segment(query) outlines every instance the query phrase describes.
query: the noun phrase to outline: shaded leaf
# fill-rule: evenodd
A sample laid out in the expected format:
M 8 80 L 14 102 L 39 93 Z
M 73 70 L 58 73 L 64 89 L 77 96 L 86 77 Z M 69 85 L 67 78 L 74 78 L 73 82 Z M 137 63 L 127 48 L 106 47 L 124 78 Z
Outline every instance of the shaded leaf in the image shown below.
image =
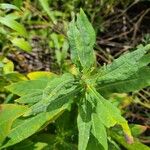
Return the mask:
M 102 146 L 92 133 L 91 132 L 90 137 L 87 147 L 87 150 L 93 150 L 91 149 L 98 150 L 104 150 L 104 146 L 103 148 Z

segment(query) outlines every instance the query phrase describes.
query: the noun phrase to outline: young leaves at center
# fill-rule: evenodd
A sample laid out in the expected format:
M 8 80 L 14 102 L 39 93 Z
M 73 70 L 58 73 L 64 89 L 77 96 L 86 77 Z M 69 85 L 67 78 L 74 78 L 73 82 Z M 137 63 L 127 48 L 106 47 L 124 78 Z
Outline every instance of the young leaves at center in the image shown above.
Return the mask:
M 90 68 L 94 66 L 95 62 L 95 55 L 93 49 L 94 44 L 96 39 L 95 32 L 92 26 L 88 20 L 85 14 L 81 8 L 80 12 L 81 13 L 77 15 L 77 20 L 73 19 L 74 20 L 70 23 L 68 33 L 68 38 L 71 49 L 71 57 L 72 61 L 76 66 L 81 68 L 82 71 L 83 69 L 86 71 L 90 69 Z

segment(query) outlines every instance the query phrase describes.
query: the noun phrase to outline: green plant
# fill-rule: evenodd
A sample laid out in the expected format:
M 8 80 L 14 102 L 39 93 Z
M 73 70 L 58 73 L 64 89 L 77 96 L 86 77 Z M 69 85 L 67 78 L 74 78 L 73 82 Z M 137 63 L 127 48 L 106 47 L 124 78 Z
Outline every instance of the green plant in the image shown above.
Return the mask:
M 28 38 L 28 34 L 24 26 L 16 20 L 20 19 L 20 18 L 23 13 L 23 11 L 14 5 L 5 3 L 0 3 L 0 34 L 4 37 L 6 37 L 3 40 L 5 43 L 3 49 L 2 49 L 4 54 L 6 55 L 9 51 L 15 50 L 15 48 L 12 48 L 12 46 L 10 46 L 9 42 L 11 42 L 13 46 L 17 47 L 25 51 L 30 52 L 32 48 L 31 47 L 30 43 L 26 40 Z M 8 31 L 11 29 L 13 32 Z M 10 50 L 5 50 L 6 48 Z M 5 42 L 6 40 L 8 42 Z
M 67 33 L 71 51 L 71 59 L 74 65 L 69 71 L 69 72 L 62 75 L 57 75 L 53 74 L 48 76 L 42 75 L 40 77 L 12 84 L 6 87 L 7 90 L 20 97 L 14 101 L 18 104 L 2 104 L 0 107 L 1 112 L 0 113 L 0 138 L 1 148 L 3 149 L 23 141 L 32 135 L 42 130 L 51 122 L 59 120 L 60 117 L 63 117 L 62 113 L 66 110 L 73 112 L 73 108 L 78 109 L 77 114 L 78 139 L 78 149 L 81 150 L 101 149 L 108 150 L 108 144 L 107 140 L 109 136 L 106 132 L 112 127 L 119 124 L 122 128 L 128 144 L 134 143 L 127 121 L 121 116 L 119 109 L 106 99 L 109 94 L 115 92 L 130 92 L 150 85 L 150 78 L 149 80 L 150 70 L 148 66 L 150 59 L 148 52 L 150 45 L 143 46 L 141 45 L 137 47 L 137 50 L 125 54 L 117 59 L 111 64 L 98 68 L 96 66 L 96 58 L 93 49 L 96 37 L 94 30 L 82 9 L 78 15 L 76 20 L 75 17 L 71 23 L 70 22 L 68 33 Z M 69 146 L 60 138 L 57 137 L 53 149 L 60 149 L 62 147 L 56 148 L 56 143 L 60 143 L 67 145 L 65 149 L 71 149 L 71 143 Z M 72 118 L 76 117 L 75 113 L 71 113 Z M 61 121 L 59 125 L 61 127 Z

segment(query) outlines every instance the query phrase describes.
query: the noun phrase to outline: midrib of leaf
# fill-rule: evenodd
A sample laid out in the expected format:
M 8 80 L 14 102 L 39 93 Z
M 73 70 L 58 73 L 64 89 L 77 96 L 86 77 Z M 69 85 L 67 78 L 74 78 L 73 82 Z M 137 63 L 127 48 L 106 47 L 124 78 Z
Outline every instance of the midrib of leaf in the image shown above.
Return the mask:
M 66 106 L 55 110 L 51 112 L 44 112 L 37 115 L 35 117 L 29 118 L 19 125 L 12 129 L 9 135 L 7 136 L 10 138 L 10 142 L 9 140 L 4 146 L 1 147 L 4 148 L 5 148 L 15 144 L 25 139 L 34 134 L 34 133 L 39 131 L 44 124 L 48 122 L 49 123 L 53 120 L 54 120 L 68 107 L 66 104 Z M 28 130 L 25 131 L 27 132 L 24 132 L 25 130 L 24 128 L 22 130 L 22 126 L 23 126 L 23 128 L 25 123 L 26 124 L 27 124 L 26 128 L 27 130 L 29 125 L 32 125 L 32 127 L 28 132 Z M 37 122 L 37 124 L 34 123 Z M 23 131 L 23 133 L 21 132 L 22 131 Z M 20 135 L 21 133 L 21 137 Z
M 91 90 L 91 91 L 99 101 L 100 102 L 99 98 L 100 99 L 101 96 L 101 102 L 102 100 L 101 104 L 106 108 L 106 106 L 108 106 L 111 108 L 107 108 L 106 111 L 108 111 L 108 114 L 111 114 L 109 116 L 113 122 L 111 123 L 109 127 L 114 126 L 116 124 L 117 124 L 121 125 L 124 132 L 128 138 L 129 140 L 129 142 L 133 142 L 133 138 L 132 136 L 126 120 L 120 115 L 118 113 L 116 108 L 116 110 L 112 110 L 113 108 L 113 103 L 112 106 L 109 104 L 112 104 L 107 101 L 105 103 L 105 99 L 99 94 L 98 96 L 97 93 L 98 92 L 94 91 L 94 87 L 90 86 L 88 86 L 89 90 Z
M 110 74 L 112 74 L 116 72 L 118 72 L 118 69 L 119 71 L 122 67 L 122 66 L 126 64 L 130 67 L 130 64 L 127 62 L 123 62 L 125 63 L 121 64 L 113 70 L 108 72 L 104 74 L 102 74 L 101 78 L 100 76 L 100 81 L 103 80 L 108 77 L 105 77 L 106 76 Z M 130 70 L 132 70 L 131 68 Z M 103 78 L 104 75 L 104 79 Z M 136 64 L 136 63 L 135 62 L 135 64 Z M 127 67 L 127 66 L 126 65 L 126 67 Z
M 106 90 L 106 93 L 111 92 L 112 90 L 112 94 L 114 92 L 130 92 L 134 90 L 140 90 L 140 88 L 143 88 L 150 85 L 150 80 L 149 75 L 150 77 L 150 71 L 149 67 L 143 67 L 143 68 L 139 70 L 136 74 L 131 75 L 130 77 L 125 80 L 119 80 L 115 82 L 109 82 L 103 83 L 99 83 L 97 87 L 97 89 L 100 93 L 100 89 L 103 95 L 105 92 L 104 90 Z M 120 87 L 117 87 L 118 86 Z
M 50 95 L 48 95 L 49 97 L 47 98 L 50 98 L 54 96 L 56 93 L 57 95 L 56 91 L 61 88 L 66 84 L 70 82 L 71 81 L 73 80 L 71 79 L 69 80 L 61 82 L 63 83 L 57 86 L 51 91 Z M 46 86 L 45 90 L 47 88 Z
M 78 88 L 74 90 L 66 95 L 64 95 L 61 97 L 56 99 L 56 101 L 57 101 L 61 102 L 63 99 L 67 99 L 69 100 L 66 101 L 68 102 L 72 102 L 72 99 L 70 99 L 67 98 L 71 96 L 77 95 L 77 94 L 81 89 L 82 88 Z M 50 105 L 52 102 L 56 102 L 55 101 L 51 101 Z M 63 105 L 64 105 L 64 104 L 63 103 Z
M 110 83 L 112 82 L 108 83 L 106 83 L 106 86 L 103 82 L 104 86 L 103 84 L 102 87 L 100 83 L 100 87 L 97 88 L 97 90 L 103 89 L 107 87 L 111 87 L 109 86 L 120 84 L 125 82 L 129 82 L 137 80 L 138 82 L 139 78 L 137 79 L 138 78 L 133 78 L 131 79 L 127 79 L 119 81 L 114 82 Z M 143 76 L 143 78 L 144 78 L 144 77 Z
M 64 92 L 60 92 L 60 94 L 58 90 L 62 90 L 60 89 L 64 87 L 62 86 L 65 86 L 65 84 L 72 83 L 74 80 L 74 78 L 70 78 L 66 80 L 64 79 L 64 81 L 62 81 L 63 78 L 57 78 L 56 81 L 57 81 L 56 84 L 57 82 L 61 82 L 60 84 L 56 85 L 56 86 L 55 88 L 55 78 L 51 83 L 50 81 L 44 90 L 43 88 L 43 99 L 40 101 L 31 106 L 30 109 L 25 115 L 26 116 L 33 114 L 35 114 L 39 113 L 43 111 L 46 111 L 48 106 L 53 102 L 57 100 L 60 95 L 61 95 L 61 98 L 63 93 Z M 47 91 L 49 95 L 48 96 L 46 92 L 46 96 L 45 93 L 44 93 L 47 88 L 51 88 L 47 90 L 51 90 L 52 91 Z M 67 89 L 64 89 L 64 91 L 67 91 Z M 53 87 L 54 85 L 54 89 L 51 89 Z M 52 83 L 52 87 L 51 86 Z M 70 87 L 69 89 L 71 89 Z M 66 95 L 67 97 L 67 94 Z
M 55 95 L 57 95 L 57 93 L 56 93 L 59 88 L 60 90 L 63 86 L 73 80 L 72 79 L 65 81 L 64 81 L 59 85 L 54 88 L 50 93 L 46 99 L 45 100 L 44 93 L 43 94 L 43 100 L 42 98 L 41 103 L 46 104 L 46 105 L 51 103 L 53 100 L 57 99 L 56 97 L 55 99 Z M 46 88 L 47 88 L 47 87 L 46 86 Z M 44 92 L 44 91 L 43 90 L 43 92 Z M 50 99 L 51 99 L 51 100 L 50 101 Z M 53 97 L 54 97 L 54 98 L 53 98 Z
M 82 139 L 79 138 L 79 150 L 86 150 L 86 149 L 90 135 L 90 133 L 91 123 L 87 122 L 89 123 L 83 123 L 82 126 L 80 125 L 78 125 L 79 130 L 81 127 L 83 134 L 84 132 L 84 134 L 81 135 Z M 87 136 L 88 135 L 83 135 L 86 133 L 89 135 Z M 78 131 L 81 132 L 80 130 Z
M 144 63 L 140 62 L 140 58 L 141 60 L 142 58 L 146 52 L 150 49 L 150 44 L 146 45 L 145 47 L 141 47 L 137 49 L 137 50 L 126 54 L 121 56 L 119 59 L 118 57 L 119 61 L 118 62 L 116 58 L 116 62 L 112 62 L 112 64 L 115 63 L 116 65 L 116 67 L 112 66 L 112 67 L 111 69 L 111 64 L 110 64 L 104 68 L 104 73 L 100 72 L 99 74 L 98 72 L 97 78 L 100 82 L 101 81 L 105 80 L 105 77 L 107 80 L 107 76 L 109 79 L 109 74 L 116 74 L 116 72 L 121 73 L 117 71 L 124 67 L 126 68 L 124 69 L 129 68 L 130 68 L 127 73 L 127 71 L 123 72 L 125 75 L 126 73 L 126 78 L 135 73 L 139 69 L 145 65 L 147 65 L 147 63 Z M 133 62 L 133 57 L 134 59 L 135 62 Z M 118 65 L 117 63 L 119 62 L 120 64 Z M 121 63 L 121 59 L 122 57 L 122 62 Z M 130 60 L 131 58 L 132 60 L 132 61 Z M 135 69 L 137 70 L 134 70 Z
M 98 142 L 95 143 L 98 145 L 100 143 L 104 148 L 106 150 L 108 149 L 107 138 L 106 130 L 103 124 L 97 116 L 97 114 L 92 114 L 92 119 L 91 117 L 92 121 L 92 132 L 95 137 L 96 139 L 97 137 Z M 95 124 L 94 116 L 96 120 L 97 118 L 99 122 L 96 122 Z M 99 135 L 99 133 L 101 130 L 101 135 Z M 98 129 L 97 130 L 96 132 L 96 127 L 97 128 L 100 128 Z
M 77 51 L 77 56 L 79 60 L 79 61 L 81 64 L 82 67 L 84 64 L 82 64 L 82 62 L 80 58 L 80 54 L 79 56 L 80 52 L 79 53 L 80 48 L 78 47 L 79 43 L 79 41 L 77 40 L 80 40 L 75 37 L 76 34 L 75 33 L 75 30 L 79 36 L 80 35 L 79 30 L 77 28 L 75 21 L 73 20 L 72 24 L 74 24 L 74 30 L 72 30 L 75 41 L 75 45 L 77 46 L 76 51 L 77 49 L 76 53 Z M 73 29 L 73 26 L 72 27 Z
M 93 87 L 94 89 L 94 87 L 88 85 L 89 90 L 93 93 L 96 98 L 97 99 L 98 99 L 101 104 L 105 107 L 103 103 L 103 102 L 100 101 L 99 98 L 100 100 L 99 95 L 96 95 L 98 94 L 94 91 Z M 108 116 L 111 117 L 112 122 L 113 120 L 113 125 L 115 125 L 117 123 L 111 115 Z M 107 109 L 108 112 L 110 111 Z M 109 112 L 108 115 L 109 114 L 110 114 Z M 110 119 L 110 118 L 109 117 L 109 119 Z
M 91 120 L 87 122 L 84 122 L 83 118 L 82 120 L 82 115 L 80 114 L 80 110 L 79 112 L 78 116 L 79 115 L 77 120 L 78 124 L 79 136 L 79 140 L 78 149 L 81 150 L 86 150 L 88 143 L 90 135 L 91 125 Z M 88 112 L 87 111 L 90 111 L 88 110 L 87 109 L 86 114 L 83 114 L 87 116 L 83 116 L 87 119 L 85 119 L 86 121 L 89 117 L 87 113 L 90 113 Z M 86 106 L 87 108 L 88 103 L 87 105 L 87 100 L 85 100 L 84 106 Z M 78 106 L 81 107 L 83 106 Z

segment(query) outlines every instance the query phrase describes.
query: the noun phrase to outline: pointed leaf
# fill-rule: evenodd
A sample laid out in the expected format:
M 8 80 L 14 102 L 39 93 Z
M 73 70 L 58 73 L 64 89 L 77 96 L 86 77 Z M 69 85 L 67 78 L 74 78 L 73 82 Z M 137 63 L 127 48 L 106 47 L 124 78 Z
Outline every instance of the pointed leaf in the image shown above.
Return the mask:
M 91 105 L 85 98 L 85 104 L 80 105 L 79 108 L 79 112 L 77 120 L 78 127 L 79 133 L 79 138 L 78 149 L 81 150 L 86 150 L 90 136 L 91 124 Z
M 77 17 L 77 21 L 75 23 L 74 19 L 70 24 L 69 26 L 68 37 L 71 50 L 71 58 L 73 62 L 74 63 L 79 67 L 81 66 L 82 68 L 87 70 L 91 68 L 94 65 L 95 61 L 95 57 L 93 49 L 93 46 L 95 42 L 95 33 L 93 28 L 82 9 L 81 8 L 80 13 Z
M 6 3 L 1 3 L 0 5 L 0 9 L 10 9 L 21 10 L 19 8 L 14 5 Z
M 53 11 L 51 11 L 49 5 L 48 0 L 39 0 L 40 3 L 44 10 L 48 15 L 50 19 L 51 19 L 54 24 L 56 23 L 56 19 L 55 19 Z
M 150 59 L 147 59 L 150 58 L 148 54 L 148 57 L 143 59 L 143 57 L 150 48 L 150 44 L 149 44 L 145 46 L 145 47 L 141 45 L 134 51 L 123 55 L 117 59 L 111 64 L 108 65 L 101 70 L 100 71 L 98 75 L 98 81 L 101 82 L 111 82 L 119 80 L 124 80 L 126 79 L 135 73 L 141 68 L 147 65 L 148 64 Z
M 28 37 L 26 30 L 23 25 L 14 20 L 9 17 L 5 16 L 7 17 L 0 17 L 0 23 L 7 26 L 8 27 L 18 32 L 20 36 L 21 35 L 25 37 Z
M 96 144 L 98 145 L 100 143 L 103 146 L 104 150 L 108 150 L 107 136 L 105 127 L 104 126 L 100 119 L 98 118 L 97 114 L 93 113 L 92 116 L 92 132 L 95 137 L 98 141 L 99 143 Z
M 61 76 L 57 76 L 49 78 L 39 78 L 39 80 L 32 80 L 19 82 L 6 87 L 7 89 L 13 93 L 18 95 L 21 96 L 17 101 L 16 99 L 17 102 L 29 104 L 33 104 L 30 108 L 30 110 L 25 114 L 27 115 L 36 114 L 45 111 L 49 110 L 48 111 L 56 109 L 60 107 L 64 104 L 70 101 L 70 95 L 74 96 L 74 91 L 76 94 L 76 85 L 74 85 L 74 77 L 70 74 L 65 74 Z M 53 105 L 53 109 L 52 107 Z
M 41 100 L 32 106 L 31 105 L 31 109 L 27 114 L 27 115 L 36 114 L 40 112 L 46 111 L 49 105 L 59 98 L 63 97 L 64 96 L 65 96 L 71 92 L 75 90 L 76 86 L 72 85 L 74 84 L 74 79 L 72 75 L 70 74 L 65 74 L 60 77 L 56 77 L 49 81 L 49 82 L 46 87 L 43 91 L 42 98 L 42 100 Z
M 138 139 L 134 139 L 134 143 L 130 144 L 127 143 L 122 135 L 120 135 L 117 133 L 113 131 L 110 132 L 111 137 L 115 140 L 126 149 L 129 150 L 149 150 L 149 147 L 146 145 L 141 143 Z
M 107 100 L 102 97 L 95 89 L 95 88 L 89 86 L 89 90 L 91 91 L 91 95 L 93 95 L 93 99 L 94 97 L 97 103 L 96 110 L 97 115 L 103 124 L 108 128 L 109 128 L 115 125 L 116 124 L 117 124 L 121 125 L 125 134 L 129 141 L 127 141 L 133 143 L 133 138 L 130 131 L 129 127 L 126 120 L 122 117 L 120 112 L 119 109 L 118 109 L 112 104 Z
M 15 144 L 18 143 L 23 140 L 34 134 L 36 132 L 46 123 L 52 121 L 58 117 L 68 106 L 69 105 L 67 105 L 63 107 L 50 112 L 44 112 L 39 114 L 34 117 L 29 118 L 24 121 L 17 126 L 13 128 L 9 134 L 8 135 L 9 140 L 6 142 L 4 146 L 2 146 L 2 148 L 6 148 L 7 147 Z
M 110 93 L 118 93 L 131 92 L 137 90 L 139 90 L 145 87 L 150 86 L 150 69 L 149 67 L 145 67 L 143 68 L 142 68 L 135 74 L 131 76 L 127 79 L 126 80 L 122 80 L 114 82 L 106 83 L 104 82 L 103 84 L 99 84 L 97 89 L 98 89 L 99 92 L 106 95 Z
M 31 52 L 32 48 L 30 44 L 28 44 L 30 43 L 24 40 L 26 39 L 22 38 L 15 38 L 12 40 L 10 41 L 14 44 L 13 45 L 18 47 L 22 50 L 29 52 Z

